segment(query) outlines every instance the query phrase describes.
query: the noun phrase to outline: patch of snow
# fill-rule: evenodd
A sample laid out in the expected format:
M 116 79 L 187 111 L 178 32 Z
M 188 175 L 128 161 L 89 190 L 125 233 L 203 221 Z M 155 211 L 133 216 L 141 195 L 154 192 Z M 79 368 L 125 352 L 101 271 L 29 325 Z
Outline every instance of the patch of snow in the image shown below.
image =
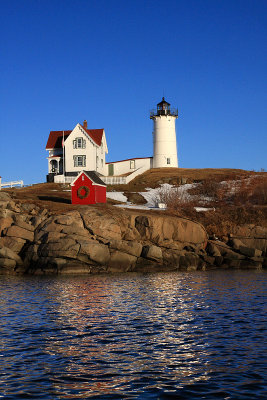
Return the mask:
M 145 205 L 140 205 L 129 203 L 125 204 L 116 204 L 115 207 L 116 207 L 131 209 L 148 210 L 163 211 L 167 209 L 164 209 L 156 207 L 149 207 Z
M 232 195 L 236 193 L 242 186 L 246 188 L 253 180 L 258 178 L 261 175 L 254 175 L 247 178 L 240 178 L 235 180 L 221 181 L 220 184 L 222 186 L 227 190 L 227 194 L 229 195 Z
M 143 196 L 147 203 L 143 205 L 138 205 L 127 202 L 127 197 L 121 192 L 107 192 L 107 197 L 121 202 L 125 204 L 116 205 L 116 207 L 120 207 L 133 209 L 137 209 L 150 210 L 150 209 L 157 210 L 165 210 L 166 208 L 161 208 L 160 205 L 165 202 L 163 201 L 164 195 L 170 192 L 175 192 L 180 199 L 184 202 L 194 200 L 198 200 L 200 204 L 206 203 L 212 199 L 204 196 L 192 195 L 188 193 L 188 190 L 197 186 L 200 183 L 186 184 L 177 187 L 166 183 L 160 185 L 160 187 L 154 189 L 150 188 L 146 188 L 146 191 L 138 193 Z M 199 207 L 195 207 L 197 212 L 204 211 L 214 210 L 213 208 Z
M 149 207 L 155 207 L 155 206 L 160 200 L 160 192 L 164 190 L 168 191 L 169 190 L 173 187 L 173 185 L 167 184 L 163 184 L 159 187 L 154 189 L 150 188 L 146 188 L 146 191 L 144 192 L 140 192 L 140 196 L 141 194 L 147 202 L 146 206 Z
M 127 198 L 123 194 L 123 192 L 107 192 L 107 197 L 127 204 L 115 205 L 118 207 L 136 209 L 151 210 L 149 209 L 158 210 L 165 210 L 166 208 L 162 208 L 159 206 L 163 203 L 161 198 L 161 194 L 167 193 L 171 191 L 177 192 L 177 195 L 184 201 L 189 201 L 195 198 L 197 196 L 189 195 L 188 190 L 196 186 L 198 184 L 187 184 L 177 187 L 166 183 L 160 185 L 160 187 L 154 189 L 150 188 L 146 188 L 145 192 L 138 193 L 143 196 L 147 202 L 145 205 L 138 205 L 127 202 Z
M 114 200 L 125 203 L 127 202 L 127 197 L 122 193 L 124 192 L 107 192 L 106 195 L 106 197 L 111 199 Z
M 199 207 L 194 207 L 194 209 L 198 212 L 214 211 L 215 211 L 215 208 L 211 208 Z
M 151 207 L 155 207 L 158 203 L 162 203 L 161 198 L 161 194 L 164 195 L 164 193 L 173 192 L 177 192 L 177 195 L 184 201 L 188 201 L 194 199 L 195 196 L 189 195 L 188 190 L 196 186 L 198 184 L 188 184 L 182 185 L 178 187 L 165 183 L 166 184 L 161 184 L 160 187 L 154 189 L 148 188 L 147 187 L 145 192 L 140 192 L 140 194 L 144 197 L 147 202 L 146 206 Z
M 149 210 L 150 208 L 144 205 L 138 205 L 130 203 L 126 203 L 128 204 L 116 204 L 115 207 L 125 208 L 132 209 L 136 209 Z

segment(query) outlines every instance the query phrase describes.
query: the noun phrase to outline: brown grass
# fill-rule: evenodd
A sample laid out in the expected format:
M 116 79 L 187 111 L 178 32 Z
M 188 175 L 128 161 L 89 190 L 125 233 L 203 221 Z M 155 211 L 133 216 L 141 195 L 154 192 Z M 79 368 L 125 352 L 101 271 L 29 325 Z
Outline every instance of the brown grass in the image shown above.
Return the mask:
M 196 212 L 194 206 L 200 205 L 195 200 L 188 202 L 174 191 L 173 195 L 162 194 L 161 201 L 169 204 L 169 208 L 162 214 L 182 216 L 202 223 L 210 234 L 221 236 L 233 232 L 236 226 L 247 224 L 255 224 L 267 227 L 267 173 L 225 169 L 202 169 L 198 170 L 166 168 L 151 170 L 139 176 L 128 185 L 117 185 L 112 187 L 117 191 L 137 192 L 142 191 L 147 187 L 158 187 L 160 183 L 169 183 L 178 185 L 182 178 L 190 182 L 198 182 L 202 183 L 190 193 L 196 195 L 213 196 L 214 200 L 209 206 L 215 207 L 215 211 L 201 212 Z M 69 210 L 74 210 L 84 206 L 70 204 L 71 192 L 64 190 L 71 189 L 69 185 L 50 183 L 45 183 L 23 188 L 4 189 L 11 194 L 15 201 L 35 204 L 42 208 L 46 208 L 53 213 L 60 213 Z M 236 192 L 231 195 L 226 185 L 223 191 L 219 182 L 233 180 L 239 179 Z M 107 204 L 94 206 L 106 210 L 111 213 L 122 212 L 111 206 L 117 202 L 109 199 Z M 154 211 L 144 211 L 146 215 Z M 137 212 L 143 213 L 141 210 Z
M 235 231 L 236 226 L 248 224 L 253 224 L 267 227 L 267 173 L 250 173 L 246 171 L 241 172 L 236 170 L 227 171 L 225 175 L 225 170 L 221 170 L 216 173 L 212 170 L 210 177 L 207 170 L 197 171 L 195 182 L 202 176 L 202 179 L 197 186 L 189 190 L 189 194 L 194 195 L 194 199 L 188 200 L 176 190 L 160 192 L 159 200 L 168 205 L 168 213 L 192 219 L 203 224 L 210 235 L 214 234 L 221 237 Z M 212 199 L 207 203 L 207 207 L 214 207 L 214 211 L 197 212 L 193 207 L 201 205 L 197 197 L 208 197 Z M 220 184 L 221 181 L 231 181 L 233 180 L 235 184 L 235 192 L 230 193 L 234 183 L 224 184 Z
M 16 201 L 23 203 L 29 203 L 34 204 L 39 207 L 48 209 L 51 213 L 59 213 L 67 211 L 74 210 L 78 209 L 84 206 L 71 204 L 71 192 L 69 191 L 72 187 L 68 184 L 48 183 L 44 183 L 40 184 L 37 184 L 23 188 L 19 188 L 5 189 L 4 191 L 8 192 L 12 197 Z M 108 199 L 107 204 L 118 204 L 115 200 Z
M 263 175 L 264 176 L 255 176 L 248 180 L 242 182 L 233 195 L 232 198 L 233 203 L 237 205 L 243 204 L 262 205 L 267 205 L 267 176 Z
M 267 205 L 267 175 L 254 175 L 246 178 L 221 183 L 221 180 L 217 178 L 213 179 L 208 178 L 199 183 L 198 185 L 188 190 L 188 193 L 195 196 L 203 196 L 211 198 L 210 204 L 214 205 L 220 202 L 240 206 L 248 204 L 253 205 Z
M 162 183 L 169 183 L 177 186 L 182 183 L 187 183 L 200 182 L 207 179 L 214 180 L 228 180 L 241 179 L 258 174 L 253 171 L 247 171 L 239 169 L 214 169 L 210 168 L 202 169 L 169 168 L 161 168 L 159 169 L 152 169 L 147 171 L 141 175 L 138 176 L 127 185 L 109 185 L 107 190 L 132 191 L 144 191 L 146 187 L 154 188 L 158 187 Z
M 217 178 L 213 179 L 209 178 L 201 182 L 196 186 L 188 190 L 188 193 L 191 195 L 205 197 L 209 197 L 215 200 L 215 201 L 220 200 L 224 197 L 224 193 L 225 191 L 221 184 L 220 186 L 220 181 L 217 176 Z
M 186 217 L 199 222 L 204 226 L 209 234 L 221 237 L 234 232 L 238 226 L 252 224 L 267 227 L 267 205 L 266 201 L 267 189 L 267 184 L 266 177 L 263 179 L 256 179 L 246 185 L 241 182 L 234 195 L 231 196 L 227 195 L 227 191 L 223 191 L 219 188 L 217 194 L 215 189 L 218 185 L 211 185 L 211 191 L 205 191 L 210 187 L 210 183 L 203 187 L 199 186 L 201 188 L 198 193 L 202 195 L 214 196 L 214 200 L 208 203 L 207 207 L 215 207 L 212 211 L 198 212 L 193 208 L 197 205 L 195 200 L 187 202 L 180 202 L 178 196 L 174 202 L 173 198 L 169 205 L 169 210 L 175 215 Z
M 219 237 L 225 236 L 231 233 L 235 232 L 236 227 L 249 224 L 258 225 L 262 226 L 267 227 L 267 208 L 259 208 L 251 206 L 248 207 L 244 206 L 237 207 L 235 206 L 223 206 L 217 208 L 213 211 L 195 213 L 191 212 L 186 213 L 185 217 L 186 216 L 195 220 L 203 224 L 210 235 L 214 234 Z

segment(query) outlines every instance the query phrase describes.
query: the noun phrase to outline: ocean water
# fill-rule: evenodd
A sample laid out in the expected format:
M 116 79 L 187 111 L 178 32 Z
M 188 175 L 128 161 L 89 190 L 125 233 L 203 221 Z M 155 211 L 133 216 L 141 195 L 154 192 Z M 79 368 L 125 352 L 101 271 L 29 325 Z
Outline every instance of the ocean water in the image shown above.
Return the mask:
M 71 277 L 0 277 L 0 399 L 193 399 L 267 399 L 267 351 L 266 292 L 267 271 L 226 271 L 160 273 L 154 274 L 125 274 Z

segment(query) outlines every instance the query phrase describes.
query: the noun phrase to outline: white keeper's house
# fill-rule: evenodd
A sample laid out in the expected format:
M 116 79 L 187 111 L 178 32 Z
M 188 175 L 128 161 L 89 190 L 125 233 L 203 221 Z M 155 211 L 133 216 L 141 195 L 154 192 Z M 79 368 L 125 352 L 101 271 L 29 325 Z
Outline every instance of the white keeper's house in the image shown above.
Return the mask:
M 135 158 L 111 162 L 106 162 L 106 155 L 108 152 L 106 137 L 104 129 L 88 129 L 86 119 L 82 125 L 78 123 L 73 130 L 59 131 L 51 131 L 47 142 L 46 149 L 49 152 L 48 157 L 48 169 L 47 182 L 71 183 L 82 170 L 87 171 L 95 171 L 106 184 L 125 184 L 129 182 L 138 175 L 151 168 L 178 167 L 177 147 L 176 138 L 175 122 L 178 117 L 178 109 L 171 109 L 170 105 L 163 97 L 161 102 L 157 104 L 157 109 L 150 112 L 150 117 L 153 121 L 153 157 Z

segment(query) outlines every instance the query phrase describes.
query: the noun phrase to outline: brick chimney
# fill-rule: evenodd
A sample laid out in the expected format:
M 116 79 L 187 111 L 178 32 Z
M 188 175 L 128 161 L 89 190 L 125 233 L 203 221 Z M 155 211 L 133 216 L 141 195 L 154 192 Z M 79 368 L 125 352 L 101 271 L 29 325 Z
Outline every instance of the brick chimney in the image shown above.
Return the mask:
M 84 128 L 87 129 L 87 120 L 84 120 L 83 125 Z

